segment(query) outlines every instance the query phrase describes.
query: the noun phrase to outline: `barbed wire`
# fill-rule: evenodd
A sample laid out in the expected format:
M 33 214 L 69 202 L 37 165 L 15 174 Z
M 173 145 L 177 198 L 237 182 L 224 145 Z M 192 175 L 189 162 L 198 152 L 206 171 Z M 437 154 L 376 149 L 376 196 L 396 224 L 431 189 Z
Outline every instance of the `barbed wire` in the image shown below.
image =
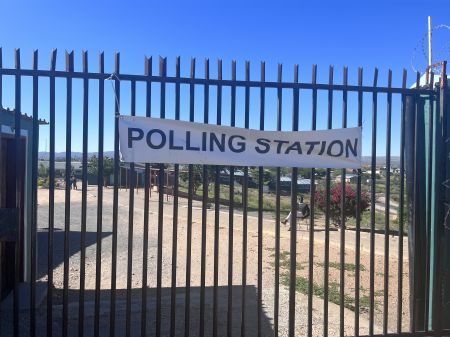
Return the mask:
M 414 64 L 416 60 L 416 56 L 419 51 L 427 62 L 428 60 L 427 51 L 427 47 L 426 47 L 428 32 L 427 32 L 418 40 L 416 45 L 412 52 L 411 59 L 411 67 L 414 72 L 418 72 L 423 73 L 425 69 L 416 68 Z M 450 41 L 446 42 L 441 48 L 437 49 L 437 50 L 441 51 L 436 55 L 450 55 Z M 440 24 L 435 26 L 431 28 L 432 33 L 435 31 L 443 29 L 450 31 L 450 25 Z M 434 58 L 439 60 L 439 56 Z M 445 53 L 447 49 L 448 53 Z

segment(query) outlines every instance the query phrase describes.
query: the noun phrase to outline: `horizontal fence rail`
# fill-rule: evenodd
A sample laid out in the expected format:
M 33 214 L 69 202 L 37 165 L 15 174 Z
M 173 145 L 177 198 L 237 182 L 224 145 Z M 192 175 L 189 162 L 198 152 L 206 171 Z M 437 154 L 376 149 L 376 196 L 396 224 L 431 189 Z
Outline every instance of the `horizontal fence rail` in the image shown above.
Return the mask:
M 345 67 L 338 83 L 334 67 L 327 68 L 327 83 L 318 83 L 318 66 L 312 66 L 311 82 L 301 82 L 299 65 L 294 66 L 292 83 L 283 79 L 287 70 L 278 64 L 276 81 L 267 81 L 265 62 L 254 76 L 250 62 L 245 62 L 243 80 L 238 80 L 237 62 L 231 62 L 230 79 L 224 79 L 222 59 L 214 66 L 206 59 L 200 72 L 196 59 L 190 59 L 188 78 L 182 76 L 180 57 L 175 60 L 175 76 L 168 76 L 167 58 L 159 58 L 157 75 L 153 75 L 153 58 L 144 58 L 144 75 L 121 74 L 119 53 L 115 55 L 113 72 L 106 70 L 104 53 L 99 55 L 97 72 L 93 71 L 86 51 L 82 55 L 82 71 L 75 71 L 74 52 L 65 52 L 65 71 L 56 70 L 57 52 L 53 50 L 49 70 L 38 69 L 38 52 L 34 51 L 32 69 L 22 69 L 19 49 L 15 51 L 15 68 L 4 67 L 0 48 L 0 182 L 0 209 L 15 208 L 17 236 L 13 243 L 0 241 L 2 258 L 13 260 L 13 265 L 1 263 L 1 296 L 0 335 L 61 336 L 300 336 L 435 336 L 450 332 L 435 325 L 445 317 L 430 304 L 442 301 L 433 285 L 443 281 L 432 258 L 439 247 L 432 246 L 433 173 L 437 114 L 446 107 L 439 107 L 442 92 L 429 85 L 421 85 L 418 72 L 413 88 L 407 88 L 407 72 L 403 71 L 400 87 L 394 87 L 392 70 L 387 73 L 387 86 L 379 86 L 379 69 L 365 76 L 373 85 L 364 85 L 363 68 L 358 68 L 356 85 L 349 84 L 350 70 Z M 119 115 L 155 117 L 261 130 L 294 131 L 363 127 L 363 166 L 358 170 L 272 167 L 247 167 L 150 163 L 124 163 L 120 161 L 118 122 Z M 13 271 L 13 278 L 3 275 Z
M 269 81 L 263 82 L 258 81 L 230 80 L 225 80 L 197 78 L 152 76 L 124 74 L 120 73 L 120 81 L 121 80 L 125 81 L 158 82 L 203 85 L 215 85 L 243 87 L 269 88 L 304 89 L 333 90 L 338 91 L 358 91 L 388 93 L 386 92 L 412 94 L 433 94 L 433 90 L 420 88 L 416 89 L 380 87 L 347 85 L 335 84 L 321 84 L 285 82 L 273 82 Z M 53 77 L 66 78 L 72 78 L 98 80 L 106 80 L 111 79 L 111 75 L 119 76 L 119 73 L 114 72 L 110 74 L 94 73 L 72 72 L 68 73 L 63 71 L 14 69 L 2 68 L 2 74 L 14 76 L 18 75 L 23 76 Z

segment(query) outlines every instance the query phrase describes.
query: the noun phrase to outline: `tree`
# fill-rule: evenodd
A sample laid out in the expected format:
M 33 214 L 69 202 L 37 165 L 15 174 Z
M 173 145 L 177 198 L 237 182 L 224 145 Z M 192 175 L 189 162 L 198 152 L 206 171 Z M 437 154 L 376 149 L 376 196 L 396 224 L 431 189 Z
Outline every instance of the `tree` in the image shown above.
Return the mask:
M 341 215 L 342 193 L 342 186 L 339 184 L 335 184 L 331 187 L 330 194 L 330 211 L 329 216 L 333 223 L 337 226 L 341 224 Z M 344 214 L 345 219 L 352 217 L 356 217 L 357 201 L 357 192 L 349 185 L 345 185 L 345 191 Z M 326 211 L 326 197 L 327 195 L 325 190 L 320 190 L 315 192 L 315 202 L 317 207 L 325 213 Z M 369 207 L 370 199 L 368 192 L 361 192 L 360 199 L 360 211 L 363 212 Z
M 196 194 L 199 187 L 202 186 L 203 182 L 203 165 L 192 165 L 193 169 L 193 180 L 192 178 L 193 190 L 194 194 Z M 209 184 L 215 181 L 216 172 L 216 168 L 219 167 L 219 172 L 222 167 L 220 166 L 216 166 L 208 165 L 207 168 L 207 188 L 209 191 Z M 184 181 L 188 182 L 189 178 L 189 174 L 187 169 L 183 170 L 180 174 L 180 178 Z
M 114 169 L 114 162 L 113 158 L 109 157 L 104 157 L 103 160 L 103 175 L 104 181 L 103 181 L 105 186 L 107 185 L 108 177 L 113 173 Z M 96 155 L 93 155 L 88 161 L 87 168 L 88 166 L 88 174 L 96 176 L 98 173 L 98 159 Z
M 40 163 L 38 171 L 38 176 L 41 178 L 47 178 L 49 173 L 49 169 L 45 167 L 43 163 Z
M 197 190 L 202 183 L 202 166 L 200 165 L 192 165 L 192 175 L 193 193 L 196 194 Z M 188 181 L 189 179 L 189 173 L 187 170 L 180 173 L 180 178 L 184 181 Z
M 311 169 L 302 168 L 301 167 L 298 171 L 299 176 L 303 178 L 310 179 L 311 177 Z
M 264 168 L 263 171 L 263 181 L 264 183 L 268 183 L 269 181 L 273 180 L 275 175 L 276 175 L 276 170 L 272 173 L 273 172 L 269 169 Z M 259 167 L 250 167 L 249 170 L 249 174 L 253 181 L 257 182 L 259 178 Z

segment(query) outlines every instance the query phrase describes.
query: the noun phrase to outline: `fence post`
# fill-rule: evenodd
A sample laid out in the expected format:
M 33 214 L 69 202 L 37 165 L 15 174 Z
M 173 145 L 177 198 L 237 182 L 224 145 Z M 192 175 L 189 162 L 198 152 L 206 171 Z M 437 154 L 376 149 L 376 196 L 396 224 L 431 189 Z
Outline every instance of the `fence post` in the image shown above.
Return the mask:
M 450 328 L 450 323 L 441 318 L 450 317 L 450 289 L 442 285 L 450 284 L 450 158 L 450 143 L 449 139 L 450 131 L 450 106 L 447 104 L 450 92 L 447 87 L 445 64 L 444 62 L 439 90 L 436 94 L 436 100 L 417 95 L 406 97 L 405 137 L 406 183 L 408 218 L 409 275 L 410 285 L 410 327 L 412 332 L 443 329 Z M 428 153 L 430 139 L 429 132 L 433 132 L 431 145 L 432 153 Z M 425 164 L 431 159 L 431 168 Z M 431 176 L 427 170 L 431 169 Z
M 450 211 L 450 167 L 449 163 L 450 157 L 450 143 L 448 140 L 450 133 L 450 118 L 448 118 L 450 111 L 450 107 L 448 101 L 450 94 L 447 83 L 446 64 L 444 60 L 442 67 L 438 102 L 437 107 L 438 114 L 436 114 L 436 134 L 434 151 L 435 161 L 435 200 L 436 220 L 434 224 L 435 232 L 433 238 L 435 249 L 435 258 L 432 264 L 435 268 L 433 273 L 434 279 L 434 284 L 432 325 L 433 329 L 437 330 L 450 328 L 450 321 L 441 318 L 450 317 L 450 290 L 448 286 L 442 286 L 450 283 L 450 218 L 448 215 Z
M 422 331 L 424 327 L 425 303 L 425 280 L 426 240 L 425 242 L 426 210 L 426 181 L 425 162 L 426 164 L 425 139 L 424 100 L 418 95 L 406 97 L 405 136 L 406 182 L 408 221 L 409 275 L 410 289 L 410 327 L 411 331 Z

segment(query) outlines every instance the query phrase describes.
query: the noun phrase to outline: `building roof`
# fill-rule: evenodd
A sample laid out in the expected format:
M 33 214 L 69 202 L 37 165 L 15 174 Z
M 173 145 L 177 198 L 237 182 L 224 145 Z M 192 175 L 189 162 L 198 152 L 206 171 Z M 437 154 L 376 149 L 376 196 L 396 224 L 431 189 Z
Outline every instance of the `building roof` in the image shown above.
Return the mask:
M 432 86 L 428 83 L 427 82 L 427 72 L 425 72 L 421 75 L 419 83 L 420 87 L 433 87 L 437 84 L 439 84 L 441 80 L 441 75 L 439 74 L 435 74 L 434 77 L 434 81 L 433 86 Z M 410 87 L 410 89 L 413 89 L 417 87 L 417 83 L 413 83 Z M 447 76 L 447 81 L 449 81 L 450 80 L 450 76 L 448 74 Z M 429 78 L 428 78 L 429 81 L 431 79 Z
M 300 185 L 310 185 L 312 180 L 304 178 L 300 178 L 297 180 L 297 184 Z M 292 181 L 291 177 L 286 176 L 282 176 L 281 178 L 280 176 L 280 182 L 290 182 Z
M 244 172 L 243 171 L 239 169 L 235 169 L 234 172 L 234 176 L 239 176 L 243 177 L 244 176 Z M 221 172 L 221 174 L 226 175 L 230 175 L 230 170 L 228 169 L 223 169 Z M 250 174 L 249 175 L 250 177 Z
M 139 163 L 134 163 L 134 167 L 135 171 L 144 171 L 145 169 L 145 164 Z M 120 165 L 120 167 L 128 169 L 130 169 L 130 164 L 132 163 L 125 162 L 121 162 Z M 159 169 L 158 170 L 159 172 Z
M 2 107 L 0 107 L 0 113 L 6 113 L 10 114 L 14 116 L 15 114 L 15 109 L 11 109 Z M 33 116 L 31 115 L 27 115 L 26 113 L 22 113 L 22 119 L 33 121 Z M 48 125 L 49 123 L 44 119 L 38 119 L 38 124 L 41 125 Z

